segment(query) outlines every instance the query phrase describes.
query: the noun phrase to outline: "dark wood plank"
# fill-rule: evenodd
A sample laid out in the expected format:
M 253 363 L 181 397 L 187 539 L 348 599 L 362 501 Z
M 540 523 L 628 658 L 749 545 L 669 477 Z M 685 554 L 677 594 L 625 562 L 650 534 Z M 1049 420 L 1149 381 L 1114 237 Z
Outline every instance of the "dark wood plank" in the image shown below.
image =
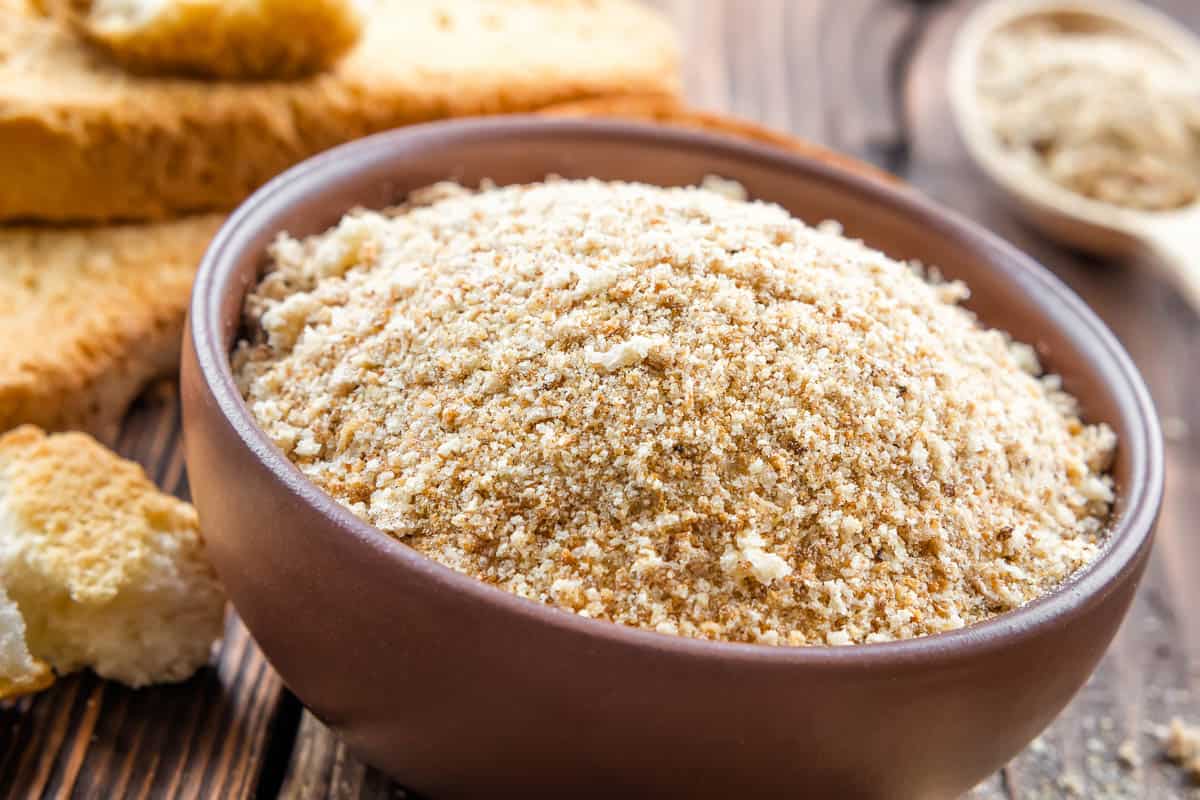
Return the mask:
M 1058 797 L 1073 787 L 1084 797 L 1145 798 L 1185 797 L 1190 790 L 1179 771 L 1160 762 L 1158 741 L 1147 732 L 1176 716 L 1195 719 L 1199 710 L 1195 694 L 1200 618 L 1186 614 L 1200 599 L 1194 576 L 1200 553 L 1191 525 L 1200 509 L 1192 487 L 1200 476 L 1200 453 L 1193 435 L 1168 441 L 1169 481 L 1155 555 L 1129 617 L 1105 659 L 1083 691 L 1039 741 L 1011 763 L 1001 780 L 978 789 L 976 797 Z M 945 63 L 954 32 L 975 3 L 957 3 L 937 14 L 923 35 L 919 53 L 908 76 L 905 99 L 913 154 L 905 176 L 924 191 L 979 221 L 1039 259 L 1082 295 L 1118 335 L 1144 373 L 1163 417 L 1173 419 L 1173 426 L 1198 430 L 1200 375 L 1193 366 L 1200 348 L 1200 319 L 1146 263 L 1107 263 L 1064 250 L 1027 229 L 973 167 L 954 130 L 945 96 Z M 1186 0 L 1156 3 L 1194 29 L 1200 29 L 1200 6 Z M 1136 770 L 1121 767 L 1116 752 L 1125 741 L 1132 742 L 1144 764 Z
M 312 715 L 306 713 L 297 734 L 291 765 L 280 793 L 281 800 L 308 800 L 318 798 L 337 798 L 341 800 L 415 800 L 415 796 L 405 791 L 401 785 L 392 781 L 380 772 L 365 765 L 348 752 L 341 740 Z
M 183 684 L 134 690 L 84 674 L 64 678 L 42 695 L 0 706 L 0 795 L 25 798 L 252 798 L 268 766 L 271 741 L 280 738 L 289 744 L 299 715 L 298 703 L 287 694 L 234 613 L 229 613 L 223 644 L 207 668 Z M 176 390 L 166 383 L 149 391 L 126 425 L 118 442 L 119 452 L 141 463 L 160 486 L 186 497 Z

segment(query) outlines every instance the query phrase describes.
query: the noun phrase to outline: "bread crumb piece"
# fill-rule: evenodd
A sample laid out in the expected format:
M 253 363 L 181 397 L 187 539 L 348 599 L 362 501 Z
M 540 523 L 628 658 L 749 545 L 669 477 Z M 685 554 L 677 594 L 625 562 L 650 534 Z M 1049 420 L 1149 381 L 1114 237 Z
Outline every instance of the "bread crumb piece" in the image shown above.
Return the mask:
M 715 175 L 706 175 L 700 184 L 703 189 L 720 195 L 732 201 L 745 201 L 749 199 L 747 191 L 740 182 Z
M 1117 750 L 1117 759 L 1119 764 L 1127 770 L 1137 770 L 1141 765 L 1141 757 L 1138 750 L 1136 742 L 1131 739 L 1125 739 L 1119 746 Z
M 0 582 L 20 610 L 29 652 L 63 674 L 90 667 L 101 676 L 135 686 L 184 680 L 205 664 L 224 624 L 224 594 L 205 556 L 196 513 L 192 506 L 158 491 L 137 465 L 121 459 L 84 434 L 70 433 L 49 436 L 29 425 L 0 436 Z
M 1057 784 L 1058 788 L 1068 796 L 1081 797 L 1085 795 L 1086 787 L 1082 776 L 1075 772 L 1067 772 L 1058 777 Z
M 608 372 L 642 363 L 649 355 L 651 350 L 662 346 L 663 339 L 653 338 L 642 336 L 635 336 L 627 340 L 616 343 L 607 351 L 599 352 L 589 349 L 585 352 L 585 358 L 589 364 Z
M 1163 741 L 1164 753 L 1168 759 L 1185 770 L 1193 781 L 1200 782 L 1200 729 L 1187 724 L 1178 718 L 1172 718 Z
M 781 208 L 695 187 L 555 180 L 472 192 L 440 184 L 388 213 L 356 212 L 324 235 L 275 243 L 272 268 L 246 302 L 247 339 L 233 356 L 240 387 L 259 424 L 309 478 L 368 522 L 451 568 L 529 598 L 597 619 L 687 636 L 769 644 L 851 644 L 909 638 L 962 627 L 1019 606 L 1045 593 L 1093 558 L 1103 537 L 1113 489 L 1107 470 L 1117 438 L 1107 426 L 1085 424 L 1054 376 L 1040 376 L 1031 349 L 985 327 L 959 305 L 966 288 L 841 236 L 833 226 L 808 227 Z

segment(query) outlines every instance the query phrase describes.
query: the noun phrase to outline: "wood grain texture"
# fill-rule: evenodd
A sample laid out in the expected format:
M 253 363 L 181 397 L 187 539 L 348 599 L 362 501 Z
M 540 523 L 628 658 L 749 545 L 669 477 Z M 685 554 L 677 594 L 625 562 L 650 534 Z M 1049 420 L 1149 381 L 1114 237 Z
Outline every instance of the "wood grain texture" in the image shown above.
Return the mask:
M 970 794 L 978 800 L 1066 797 L 1072 785 L 1087 798 L 1183 798 L 1192 796 L 1182 773 L 1158 759 L 1159 746 L 1151 731 L 1174 716 L 1200 720 L 1200 616 L 1189 613 L 1200 601 L 1200 538 L 1192 534 L 1200 500 L 1200 318 L 1144 263 L 1107 263 L 1069 253 L 1025 228 L 971 165 L 953 127 L 946 101 L 945 64 L 953 33 L 975 3 L 971 0 L 650 0 L 674 20 L 684 41 L 686 95 L 699 108 L 738 114 L 833 147 L 892 170 L 937 200 L 980 222 L 1036 257 L 1082 295 L 1116 332 L 1141 367 L 1163 416 L 1180 435 L 1168 440 L 1168 488 L 1156 551 L 1138 598 L 1110 653 L 1075 701 L 1033 746 Z M 225 643 L 211 668 L 184 685 L 133 692 L 86 675 L 65 680 L 44 696 L 0 708 L 0 797 L 282 797 L 291 800 L 373 800 L 411 798 L 399 785 L 354 758 L 328 729 L 298 706 L 272 673 L 234 616 Z M 126 428 L 120 449 L 145 464 L 159 484 L 186 493 L 175 399 L 169 391 L 151 394 Z M 1200 30 L 1200 4 L 1193 0 L 1153 1 L 1195 30 Z M 1132 741 L 1145 763 L 1132 771 L 1119 766 L 1115 752 L 1125 741 Z
M 341 740 L 311 714 L 305 713 L 298 731 L 290 765 L 280 793 L 280 798 L 336 798 L 340 800 L 417 800 L 416 796 L 378 771 L 365 765 L 348 752 Z

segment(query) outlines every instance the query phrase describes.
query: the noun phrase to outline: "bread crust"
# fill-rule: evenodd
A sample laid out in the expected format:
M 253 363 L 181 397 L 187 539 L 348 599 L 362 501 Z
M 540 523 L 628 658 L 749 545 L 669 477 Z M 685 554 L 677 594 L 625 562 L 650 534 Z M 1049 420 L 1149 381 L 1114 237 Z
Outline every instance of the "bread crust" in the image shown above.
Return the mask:
M 2 582 L 0 582 L 0 701 L 38 692 L 53 684 L 55 676 L 47 663 L 30 655 L 27 644 L 25 623 L 18 608 L 8 595 Z
M 50 430 L 82 429 L 111 442 L 129 405 L 149 381 L 177 370 L 184 318 L 194 272 L 208 244 L 224 217 L 205 215 L 168 223 L 64 229 L 29 227 L 0 228 L 0 432 L 21 423 L 33 423 Z
M 103 50 L 123 68 L 141 75 L 186 75 L 230 80 L 299 78 L 329 68 L 358 42 L 365 20 L 358 0 L 171 0 L 158 6 L 148 19 L 132 18 L 133 3 L 125 0 L 33 0 L 40 12 L 55 16 Z
M 533 110 L 571 100 L 617 94 L 674 93 L 678 88 L 678 49 L 673 31 L 659 15 L 629 0 L 378 0 L 361 42 L 329 71 L 291 82 L 216 82 L 134 76 L 53 20 L 38 16 L 21 0 L 0 0 L 0 51 L 22 55 L 0 60 L 0 220 L 94 221 L 159 219 L 189 212 L 229 209 L 281 170 L 335 144 L 392 127 L 447 117 Z

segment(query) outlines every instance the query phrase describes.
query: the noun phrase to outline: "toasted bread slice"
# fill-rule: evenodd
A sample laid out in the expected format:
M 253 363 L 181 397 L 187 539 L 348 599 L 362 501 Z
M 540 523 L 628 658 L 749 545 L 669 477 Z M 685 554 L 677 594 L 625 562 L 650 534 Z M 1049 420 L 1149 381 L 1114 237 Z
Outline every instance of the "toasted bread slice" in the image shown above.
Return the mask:
M 673 95 L 646 94 L 606 97 L 554 105 L 543 110 L 545 115 L 581 118 L 607 118 L 656 123 L 727 135 L 770 145 L 892 184 L 902 183 L 899 178 L 870 164 L 813 142 L 739 117 L 690 108 Z
M 0 577 L 24 617 L 29 651 L 63 674 L 90 667 L 101 676 L 135 686 L 186 679 L 208 660 L 212 644 L 222 631 L 224 595 L 205 554 L 194 508 L 157 490 L 137 465 L 120 458 L 83 433 L 48 435 L 29 425 L 0 436 Z
M 631 0 L 375 0 L 361 42 L 329 71 L 290 82 L 218 82 L 135 76 L 55 20 L 38 15 L 22 0 L 0 0 L 0 53 L 20 54 L 0 61 L 0 220 L 145 220 L 204 210 L 227 210 L 283 168 L 336 144 L 390 127 L 454 116 L 535 110 L 562 101 L 625 93 L 673 93 L 678 86 L 678 52 L 673 32 L 659 15 Z
M 33 0 L 43 13 L 56 15 L 82 35 L 106 51 L 111 58 L 129 71 L 147 75 L 178 74 L 227 79 L 289 79 L 309 75 L 330 67 L 359 41 L 365 19 L 362 0 Z
M 184 316 L 195 269 L 223 217 L 212 214 L 169 223 L 88 228 L 0 228 L 0 432 L 21 423 L 33 423 L 47 429 L 83 429 L 111 442 L 130 403 L 148 382 L 177 368 Z
M 24 620 L 17 606 L 8 596 L 2 584 L 0 584 L 0 700 L 40 691 L 53 683 L 54 675 L 45 662 L 33 657 L 25 640 L 26 630 Z

